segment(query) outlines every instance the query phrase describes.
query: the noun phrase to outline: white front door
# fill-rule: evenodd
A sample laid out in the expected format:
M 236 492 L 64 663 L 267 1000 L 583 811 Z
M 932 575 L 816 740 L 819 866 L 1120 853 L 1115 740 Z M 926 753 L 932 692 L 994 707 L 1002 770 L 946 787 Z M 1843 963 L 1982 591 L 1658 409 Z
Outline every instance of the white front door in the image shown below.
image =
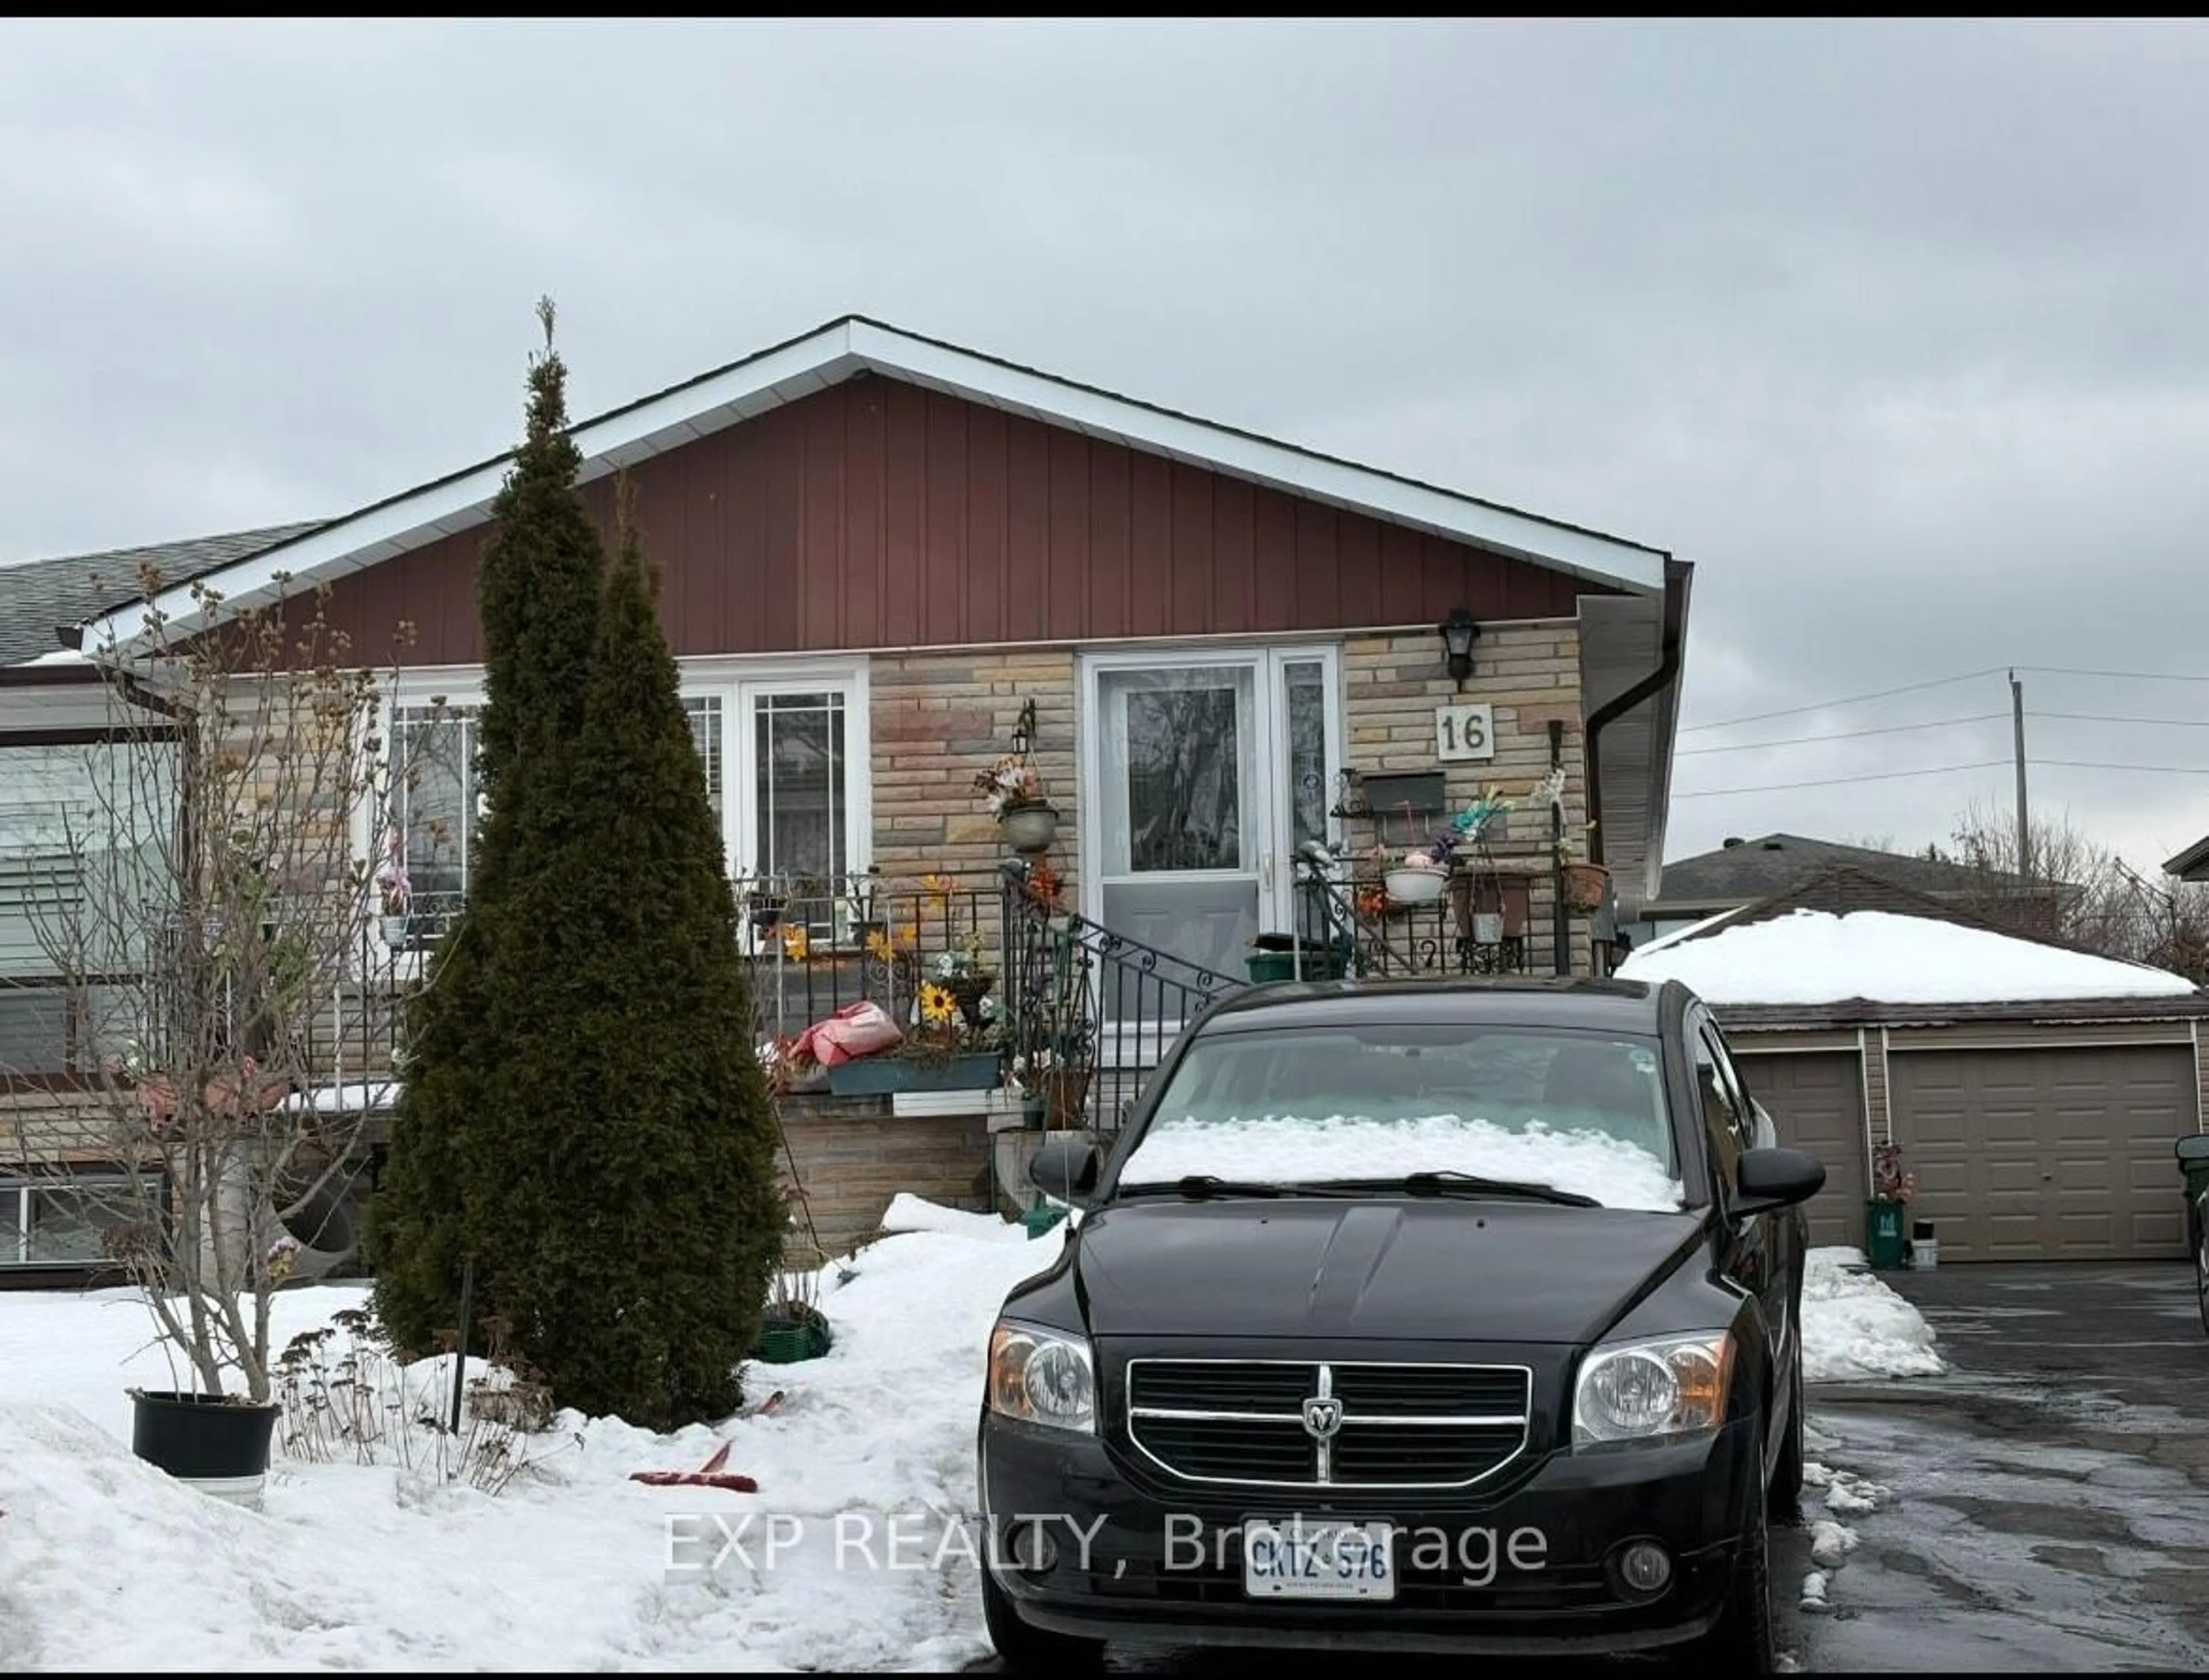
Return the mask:
M 1330 837 L 1335 771 L 1341 762 L 1338 661 L 1332 647 L 1098 655 L 1085 663 L 1087 729 L 1084 841 L 1086 914 L 1108 930 L 1212 973 L 1242 979 L 1253 940 L 1261 933 L 1290 926 L 1298 845 Z

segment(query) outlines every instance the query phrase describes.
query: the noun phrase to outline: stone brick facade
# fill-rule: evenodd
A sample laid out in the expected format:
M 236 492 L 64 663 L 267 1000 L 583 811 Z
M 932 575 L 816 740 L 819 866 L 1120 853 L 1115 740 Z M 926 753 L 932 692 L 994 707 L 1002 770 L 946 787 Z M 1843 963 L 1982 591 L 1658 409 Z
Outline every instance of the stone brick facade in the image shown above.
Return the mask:
M 993 882 L 1004 851 L 995 820 L 973 781 L 1009 751 L 1025 703 L 1034 702 L 1035 717 L 1029 756 L 1062 819 L 1050 861 L 1070 890 L 1078 873 L 1075 663 L 1071 648 L 1042 648 L 879 656 L 870 663 L 874 861 L 893 884 L 936 872 L 981 883 Z
M 1541 973 L 1555 972 L 1550 815 L 1526 796 L 1551 771 L 1550 723 L 1563 725 L 1558 755 L 1566 773 L 1562 817 L 1576 858 L 1586 855 L 1586 797 L 1577 628 L 1570 620 L 1508 624 L 1485 630 L 1475 645 L 1473 671 L 1460 691 L 1448 675 L 1433 629 L 1345 638 L 1342 661 L 1347 767 L 1370 774 L 1443 771 L 1448 809 L 1454 813 L 1494 788 L 1515 802 L 1506 837 L 1491 849 L 1498 873 L 1526 874 L 1532 895 L 1528 965 Z M 1439 755 L 1435 718 L 1437 706 L 1484 702 L 1493 707 L 1495 755 L 1487 761 L 1444 763 Z M 1350 822 L 1345 837 L 1352 846 L 1401 845 L 1419 835 L 1377 817 Z M 1571 971 L 1591 972 L 1587 922 L 1568 919 Z

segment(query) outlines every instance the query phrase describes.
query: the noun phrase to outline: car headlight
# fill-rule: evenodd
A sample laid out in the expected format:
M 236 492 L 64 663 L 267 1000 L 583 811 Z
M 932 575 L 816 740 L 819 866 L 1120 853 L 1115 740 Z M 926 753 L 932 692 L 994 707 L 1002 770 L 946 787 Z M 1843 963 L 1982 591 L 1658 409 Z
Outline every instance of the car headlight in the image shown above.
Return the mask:
M 1573 1437 L 1575 1449 L 1639 1441 L 1671 1440 L 1714 1432 L 1724 1419 L 1735 1347 L 1730 1332 L 1719 1331 L 1635 1340 L 1597 1347 L 1583 1364 L 1576 1383 L 1573 1409 Z
M 991 1412 L 1015 1421 L 1092 1433 L 1095 1426 L 1095 1395 L 1093 1369 L 1089 1348 L 1083 1340 L 1015 1322 L 1000 1322 L 993 1330 L 990 1347 L 987 1404 Z

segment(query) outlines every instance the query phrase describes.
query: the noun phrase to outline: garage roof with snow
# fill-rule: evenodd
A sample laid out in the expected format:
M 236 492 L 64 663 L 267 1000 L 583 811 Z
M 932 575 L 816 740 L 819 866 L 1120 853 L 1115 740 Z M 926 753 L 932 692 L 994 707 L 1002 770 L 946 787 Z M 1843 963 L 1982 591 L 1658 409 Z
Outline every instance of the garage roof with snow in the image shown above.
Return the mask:
M 1780 916 L 1658 943 L 1632 953 L 1617 970 L 1620 979 L 1680 979 L 1711 1004 L 1829 1004 L 1859 999 L 1895 1004 L 1941 1005 L 2194 996 L 2199 988 L 2176 973 L 1929 917 L 1871 909 L 1847 914 L 1799 908 Z

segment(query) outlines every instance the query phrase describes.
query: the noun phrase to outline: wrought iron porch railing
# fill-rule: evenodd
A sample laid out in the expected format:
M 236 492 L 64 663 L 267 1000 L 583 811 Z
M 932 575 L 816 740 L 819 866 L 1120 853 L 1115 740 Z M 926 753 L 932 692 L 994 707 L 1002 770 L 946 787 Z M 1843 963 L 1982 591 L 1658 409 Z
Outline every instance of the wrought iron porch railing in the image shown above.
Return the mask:
M 1012 1070 L 1025 1093 L 1044 1102 L 1047 1127 L 1084 1126 L 1106 1136 L 1117 1131 L 1144 1085 L 1189 1022 L 1216 1001 L 1242 989 L 1249 981 L 1213 971 L 1031 897 L 1014 873 L 1005 890 Z
M 1297 925 L 1311 972 L 1379 979 L 1523 972 L 1530 966 L 1531 890 L 1525 878 L 1491 868 L 1451 872 L 1432 900 L 1406 903 L 1390 901 L 1382 872 L 1308 855 L 1298 858 Z

